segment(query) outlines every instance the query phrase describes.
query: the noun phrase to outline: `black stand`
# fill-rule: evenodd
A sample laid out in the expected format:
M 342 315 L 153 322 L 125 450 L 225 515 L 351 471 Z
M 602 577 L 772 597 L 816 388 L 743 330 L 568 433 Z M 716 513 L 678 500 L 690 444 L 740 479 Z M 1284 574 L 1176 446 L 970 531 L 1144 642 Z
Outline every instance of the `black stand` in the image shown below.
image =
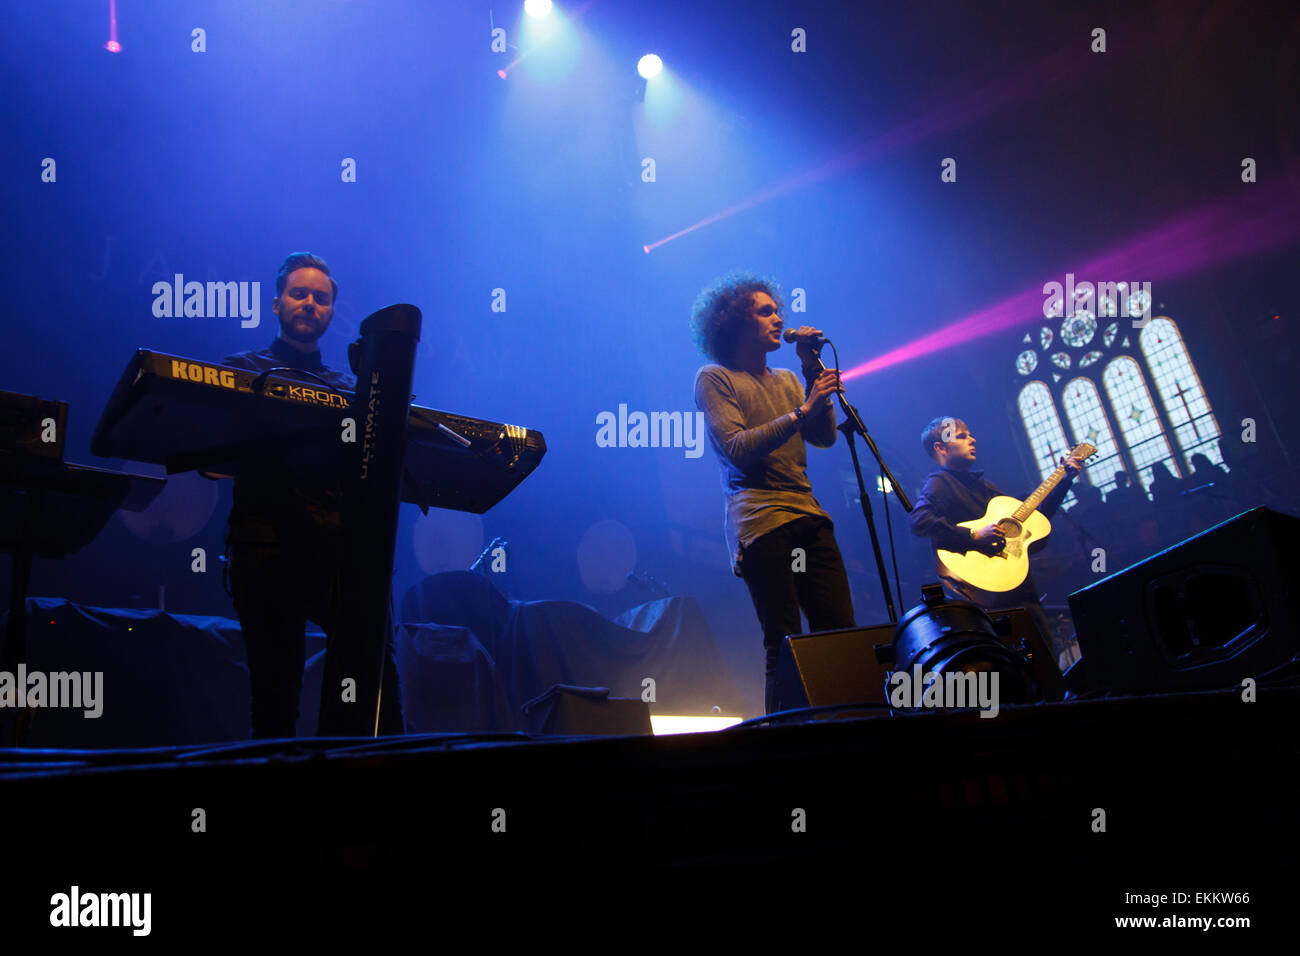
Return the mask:
M 860 434 L 876 459 L 885 478 L 896 495 L 905 512 L 911 513 L 913 506 L 885 463 L 879 450 L 854 406 L 847 402 L 842 392 L 836 392 L 844 419 L 837 427 L 846 436 L 859 491 L 860 502 L 869 532 L 891 625 L 897 623 L 898 616 L 873 516 L 869 495 L 866 488 L 854 438 L 855 433 Z M 826 369 L 820 357 L 822 347 L 800 342 L 797 350 L 802 362 L 806 378 L 810 375 L 815 377 Z
M 357 444 L 349 453 L 344 485 L 343 516 L 346 552 L 338 637 L 327 645 L 318 726 L 319 736 L 377 736 L 386 648 L 393 634 L 389 611 L 398 515 L 415 355 L 421 329 L 421 312 L 412 305 L 398 304 L 376 312 L 362 322 L 360 339 L 349 348 L 350 363 L 357 377 L 357 391 L 350 412 L 355 422 Z M 342 686 L 347 679 L 354 681 L 355 699 L 345 700 Z

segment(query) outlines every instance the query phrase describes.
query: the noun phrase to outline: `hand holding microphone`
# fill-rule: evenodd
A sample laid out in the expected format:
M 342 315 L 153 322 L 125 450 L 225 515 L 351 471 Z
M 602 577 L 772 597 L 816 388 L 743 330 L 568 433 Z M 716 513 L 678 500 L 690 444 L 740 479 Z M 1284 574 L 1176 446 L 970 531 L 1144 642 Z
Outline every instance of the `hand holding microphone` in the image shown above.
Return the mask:
M 797 343 L 797 353 L 800 357 L 805 377 L 810 380 L 816 378 L 825 368 L 820 359 L 821 350 L 828 342 L 819 329 L 808 326 L 802 326 L 797 329 L 786 329 L 783 334 L 784 342 Z
M 807 415 L 823 404 L 829 404 L 829 397 L 832 393 L 843 392 L 838 376 L 838 369 L 827 369 L 820 361 L 820 349 L 828 342 L 821 330 L 806 325 L 795 329 L 785 329 L 783 339 L 787 342 L 798 343 L 797 351 L 801 359 L 806 380 L 810 381 L 810 392 L 802 409 Z

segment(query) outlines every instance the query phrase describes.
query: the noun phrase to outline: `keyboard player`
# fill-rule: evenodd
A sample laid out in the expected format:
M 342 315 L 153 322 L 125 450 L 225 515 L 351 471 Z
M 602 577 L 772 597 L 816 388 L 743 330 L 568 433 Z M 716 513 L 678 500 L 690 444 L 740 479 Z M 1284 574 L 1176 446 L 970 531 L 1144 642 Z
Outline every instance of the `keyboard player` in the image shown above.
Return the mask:
M 296 467 L 291 446 L 249 464 L 235 480 L 227 538 L 229 586 L 246 647 L 250 679 L 252 737 L 259 738 L 295 737 L 305 657 L 306 620 L 319 623 L 331 644 L 336 638 L 344 547 L 341 516 L 342 480 Z M 292 369 L 275 374 L 355 392 L 353 377 L 323 364 L 318 343 L 331 324 L 338 287 L 325 260 L 306 252 L 287 256 L 278 272 L 272 310 L 278 319 L 279 333 L 267 349 L 240 352 L 223 358 L 220 364 L 247 370 Z M 391 636 L 383 676 L 379 733 L 403 733 L 400 687 Z

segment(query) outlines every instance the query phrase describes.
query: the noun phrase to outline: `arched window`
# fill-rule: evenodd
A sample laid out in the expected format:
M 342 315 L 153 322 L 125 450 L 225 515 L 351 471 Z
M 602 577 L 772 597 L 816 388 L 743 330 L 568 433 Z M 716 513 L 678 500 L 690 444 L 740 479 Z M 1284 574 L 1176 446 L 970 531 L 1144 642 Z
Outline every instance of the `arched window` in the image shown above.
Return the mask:
M 1175 323 L 1167 317 L 1158 317 L 1151 320 L 1139 334 L 1139 343 L 1185 461 L 1194 453 L 1206 454 L 1214 464 L 1223 464 L 1218 442 L 1220 431 L 1201 384 Z
M 1085 376 L 1077 376 L 1067 383 L 1062 393 L 1063 404 L 1071 432 L 1077 441 L 1087 441 L 1096 446 L 1098 453 L 1084 465 L 1089 483 L 1106 494 L 1116 485 L 1114 473 L 1126 466 L 1120 456 L 1119 448 L 1095 384 Z
M 1190 455 L 1204 453 L 1215 465 L 1223 465 L 1219 444 L 1221 434 L 1210 403 L 1175 322 L 1166 315 L 1154 316 L 1138 334 L 1127 319 L 1117 318 L 1116 302 L 1103 295 L 1095 314 L 1078 301 L 1072 315 L 1062 319 L 1060 311 L 1021 334 L 1014 363 L 1015 378 L 1022 383 L 1034 376 L 1019 392 L 1019 410 L 1040 475 L 1048 470 L 1046 455 L 1066 441 L 1055 409 L 1063 409 L 1075 442 L 1087 440 L 1098 447 L 1098 455 L 1084 468 L 1089 483 L 1106 493 L 1114 486 L 1114 471 L 1126 469 L 1144 489 L 1150 486 L 1153 467 L 1164 461 L 1175 476 L 1186 476 L 1191 468 Z M 1146 305 L 1130 299 L 1130 314 L 1140 313 Z M 1156 399 L 1148 383 L 1155 382 Z
M 1018 403 L 1021 418 L 1036 461 L 1040 477 L 1045 477 L 1055 469 L 1060 458 L 1068 453 L 1071 447 L 1065 435 L 1050 389 L 1041 380 L 1027 383 L 1020 393 Z M 1067 494 L 1067 500 L 1073 505 L 1073 492 Z
M 1141 370 L 1136 360 L 1128 356 L 1121 356 L 1111 361 L 1105 368 L 1103 379 L 1109 399 L 1142 488 L 1147 490 L 1151 483 L 1153 466 L 1162 462 L 1167 463 L 1175 477 L 1183 474 L 1174 458 Z

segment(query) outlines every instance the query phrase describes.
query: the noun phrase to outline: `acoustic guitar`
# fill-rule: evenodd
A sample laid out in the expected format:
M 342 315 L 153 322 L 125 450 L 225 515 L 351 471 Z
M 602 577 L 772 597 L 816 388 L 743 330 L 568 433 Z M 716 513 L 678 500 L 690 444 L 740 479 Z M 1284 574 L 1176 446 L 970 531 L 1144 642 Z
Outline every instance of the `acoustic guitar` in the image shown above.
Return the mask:
M 999 496 L 991 499 L 982 518 L 959 523 L 958 527 L 969 528 L 973 533 L 990 524 L 996 524 L 1005 534 L 1006 546 L 992 556 L 973 549 L 964 554 L 938 549 L 938 560 L 947 572 L 975 587 L 988 592 L 1006 592 L 1018 587 L 1029 575 L 1028 548 L 1030 543 L 1047 539 L 1051 530 L 1050 521 L 1036 510 L 1043 500 L 1065 476 L 1066 468 L 1064 464 L 1057 467 L 1027 499 L 1021 501 L 1009 496 Z M 1081 462 L 1096 454 L 1096 447 L 1084 441 L 1071 452 L 1070 457 Z

